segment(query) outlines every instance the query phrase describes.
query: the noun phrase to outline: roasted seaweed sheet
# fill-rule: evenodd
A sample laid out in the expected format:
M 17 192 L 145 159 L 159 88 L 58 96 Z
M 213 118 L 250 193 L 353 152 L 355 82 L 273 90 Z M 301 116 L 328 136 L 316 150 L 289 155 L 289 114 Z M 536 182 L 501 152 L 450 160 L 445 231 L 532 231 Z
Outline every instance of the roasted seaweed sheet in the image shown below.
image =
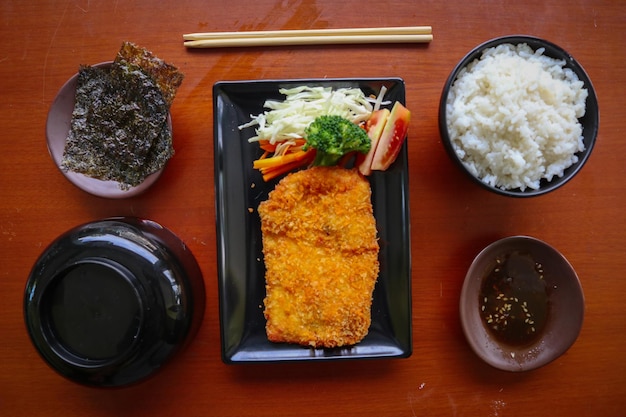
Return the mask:
M 82 66 L 79 70 L 76 94 L 76 101 L 69 132 L 65 147 L 62 168 L 87 175 L 96 179 L 116 181 L 123 190 L 138 185 L 149 175 L 162 168 L 174 153 L 171 128 L 167 121 L 171 101 L 182 78 L 177 76 L 173 87 L 169 87 L 167 99 L 152 75 L 137 63 L 132 63 L 124 59 L 117 59 L 109 68 Z M 159 80 L 165 87 L 167 78 L 163 77 Z M 168 71 L 175 67 L 168 64 Z M 136 51 L 144 51 L 135 47 Z
M 152 78 L 162 94 L 168 106 L 172 104 L 178 88 L 182 83 L 184 76 L 176 67 L 156 57 L 149 51 L 130 42 L 124 42 L 115 59 L 115 63 L 126 66 L 134 66 L 138 67 Z

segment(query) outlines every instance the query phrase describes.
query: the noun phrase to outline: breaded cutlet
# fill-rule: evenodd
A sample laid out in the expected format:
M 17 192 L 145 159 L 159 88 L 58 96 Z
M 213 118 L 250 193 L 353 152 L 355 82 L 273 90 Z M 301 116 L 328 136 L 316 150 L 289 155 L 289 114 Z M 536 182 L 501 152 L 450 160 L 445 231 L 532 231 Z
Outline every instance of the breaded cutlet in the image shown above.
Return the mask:
M 355 170 L 336 167 L 315 167 L 290 174 L 281 180 L 266 200 L 259 205 L 266 272 L 266 297 L 264 301 L 267 337 L 270 341 L 292 343 L 308 346 L 329 348 L 356 344 L 367 335 L 371 322 L 371 310 L 372 295 L 379 271 L 377 232 L 371 204 L 371 191 L 368 181 Z

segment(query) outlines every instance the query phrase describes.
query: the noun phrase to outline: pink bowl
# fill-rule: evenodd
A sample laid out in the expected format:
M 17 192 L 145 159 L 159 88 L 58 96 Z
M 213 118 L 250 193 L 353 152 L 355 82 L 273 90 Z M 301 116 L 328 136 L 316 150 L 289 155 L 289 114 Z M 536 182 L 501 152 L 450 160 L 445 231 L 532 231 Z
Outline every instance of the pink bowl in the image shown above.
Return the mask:
M 75 96 L 78 74 L 75 74 L 62 86 L 54 100 L 49 111 L 46 124 L 46 133 L 48 150 L 57 167 L 68 180 L 79 188 L 91 194 L 101 197 L 116 199 L 135 196 L 145 191 L 153 185 L 163 172 L 163 168 L 147 177 L 142 183 L 129 189 L 122 189 L 117 181 L 106 181 L 97 179 L 75 172 L 61 170 L 61 166 L 66 139 L 70 130 L 71 121 L 75 103 Z M 113 62 L 109 61 L 93 65 L 95 67 L 110 67 Z M 168 114 L 168 121 L 171 129 L 171 118 Z
M 512 236 L 497 241 L 489 245 L 478 254 L 470 266 L 465 278 L 460 297 L 460 318 L 463 330 L 470 347 L 483 361 L 498 369 L 516 372 L 535 369 L 551 362 L 566 352 L 575 342 L 582 326 L 585 306 L 583 292 L 578 276 L 566 258 L 553 247 L 543 241 L 527 236 Z M 548 291 L 548 312 L 546 324 L 538 339 L 528 345 L 516 346 L 503 343 L 495 338 L 485 322 L 481 310 L 481 289 L 484 277 L 493 269 L 495 260 L 513 252 L 525 253 L 542 266 L 544 277 Z

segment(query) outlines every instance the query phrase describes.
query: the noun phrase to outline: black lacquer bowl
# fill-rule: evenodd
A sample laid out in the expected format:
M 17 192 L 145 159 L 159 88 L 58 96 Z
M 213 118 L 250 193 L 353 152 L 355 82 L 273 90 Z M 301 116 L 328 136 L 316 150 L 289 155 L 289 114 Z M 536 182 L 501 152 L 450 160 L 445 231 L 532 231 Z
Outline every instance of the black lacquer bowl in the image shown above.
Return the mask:
M 203 318 L 205 299 L 204 284 L 198 264 L 186 245 L 169 230 L 152 221 L 133 218 L 110 218 L 81 225 L 59 236 L 38 258 L 29 276 L 25 290 L 24 311 L 27 329 L 34 345 L 44 360 L 55 370 L 66 378 L 85 385 L 104 387 L 119 387 L 139 382 L 154 374 L 191 340 Z
M 542 195 L 555 190 L 569 182 L 582 168 L 590 156 L 596 142 L 599 126 L 599 113 L 598 100 L 592 82 L 582 66 L 576 59 L 561 47 L 549 41 L 532 36 L 522 35 L 512 35 L 495 38 L 478 45 L 466 54 L 452 70 L 444 85 L 439 104 L 439 129 L 442 142 L 447 153 L 453 162 L 461 171 L 465 172 L 474 183 L 494 193 L 510 197 L 530 197 Z M 554 176 L 550 182 L 542 178 L 538 189 L 526 188 L 504 189 L 487 183 L 473 174 L 458 154 L 452 142 L 448 128 L 448 122 L 446 113 L 450 91 L 460 74 L 474 61 L 481 58 L 484 51 L 502 44 L 526 44 L 535 51 L 543 49 L 543 55 L 564 61 L 564 68 L 572 71 L 584 85 L 588 92 L 585 115 L 579 120 L 583 128 L 582 139 L 585 149 L 577 154 L 578 161 L 565 169 L 562 176 Z

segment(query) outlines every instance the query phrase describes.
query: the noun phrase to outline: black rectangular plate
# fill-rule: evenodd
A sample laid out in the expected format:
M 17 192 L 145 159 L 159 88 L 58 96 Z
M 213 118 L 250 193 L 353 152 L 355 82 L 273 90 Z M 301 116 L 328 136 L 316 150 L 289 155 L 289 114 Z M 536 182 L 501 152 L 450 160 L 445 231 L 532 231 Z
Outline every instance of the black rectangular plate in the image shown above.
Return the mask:
M 263 104 L 268 99 L 284 100 L 278 89 L 300 86 L 360 87 L 366 95 L 377 95 L 383 85 L 388 88 L 384 100 L 405 102 L 405 87 L 402 78 L 385 79 L 339 79 L 226 81 L 216 83 L 213 88 L 216 221 L 218 259 L 219 300 L 222 352 L 222 360 L 228 364 L 239 363 L 314 360 L 408 357 L 412 352 L 411 316 L 411 262 L 407 154 L 406 140 L 397 159 L 387 171 L 373 173 L 369 178 L 372 190 L 373 211 L 376 219 L 380 248 L 380 274 L 373 294 L 372 309 L 372 323 L 368 335 L 355 346 L 333 349 L 318 349 L 269 342 L 266 336 L 263 312 L 263 300 L 265 296 L 265 270 L 262 252 L 262 238 L 257 208 L 280 179 L 265 183 L 259 172 L 252 168 L 253 162 L 261 153 L 257 144 L 247 142 L 254 133 L 254 127 L 239 130 L 238 126 L 250 121 L 251 116 L 264 112 Z

